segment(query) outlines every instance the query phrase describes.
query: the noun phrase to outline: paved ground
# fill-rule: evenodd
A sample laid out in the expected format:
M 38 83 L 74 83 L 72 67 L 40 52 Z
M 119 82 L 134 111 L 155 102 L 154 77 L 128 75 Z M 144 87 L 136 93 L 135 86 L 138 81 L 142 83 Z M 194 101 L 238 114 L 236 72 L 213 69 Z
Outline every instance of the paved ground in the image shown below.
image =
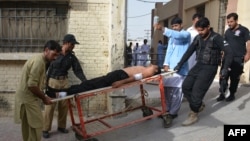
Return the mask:
M 162 120 L 159 118 L 155 118 L 130 126 L 122 128 L 106 133 L 100 135 L 95 137 L 100 141 L 167 141 L 223 141 L 223 125 L 228 124 L 250 124 L 249 116 L 250 114 L 250 94 L 248 85 L 241 85 L 236 96 L 236 100 L 230 103 L 224 101 L 222 102 L 216 102 L 216 98 L 218 93 L 218 83 L 214 82 L 207 94 L 205 98 L 205 102 L 206 106 L 205 110 L 199 115 L 200 119 L 197 123 L 191 126 L 184 127 L 180 125 L 186 118 L 189 111 L 188 103 L 184 101 L 179 113 L 178 119 L 175 119 L 172 127 L 167 129 L 162 127 Z M 12 117 L 0 117 L 0 141 L 21 141 L 21 132 L 20 125 L 14 124 Z M 68 129 L 71 131 L 67 134 L 62 134 L 56 131 L 56 119 L 53 123 L 53 128 L 51 134 L 51 138 L 47 139 L 41 139 L 44 141 L 78 141 L 75 137 L 74 133 L 70 127 L 70 120 L 68 123 Z M 133 118 L 141 117 L 142 114 L 140 110 L 133 112 L 124 117 L 114 119 L 110 122 L 116 123 Z M 151 97 L 157 97 L 158 93 L 155 86 L 150 85 L 145 87 L 148 91 Z M 137 93 L 138 90 L 136 88 L 132 88 L 124 91 L 127 93 Z

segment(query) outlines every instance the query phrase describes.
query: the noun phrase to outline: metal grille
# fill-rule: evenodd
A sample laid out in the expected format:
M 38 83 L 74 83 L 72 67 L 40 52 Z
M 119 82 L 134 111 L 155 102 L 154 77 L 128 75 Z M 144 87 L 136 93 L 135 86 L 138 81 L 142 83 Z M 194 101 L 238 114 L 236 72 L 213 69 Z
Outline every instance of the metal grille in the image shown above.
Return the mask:
M 228 2 L 228 0 L 220 0 L 220 9 L 219 13 L 220 11 L 219 16 L 218 29 L 218 33 L 221 33 L 219 34 L 224 35 L 226 20 L 226 14 Z
M 67 16 L 68 8 L 67 4 L 56 4 L 55 2 L 39 3 L 29 2 L 21 3 L 17 3 L 11 4 L 7 2 L 4 3 L 0 2 L 0 53 L 9 52 L 41 52 L 46 41 L 51 39 L 59 41 L 63 36 L 66 32 L 67 22 Z M 13 7 L 8 6 L 12 5 Z

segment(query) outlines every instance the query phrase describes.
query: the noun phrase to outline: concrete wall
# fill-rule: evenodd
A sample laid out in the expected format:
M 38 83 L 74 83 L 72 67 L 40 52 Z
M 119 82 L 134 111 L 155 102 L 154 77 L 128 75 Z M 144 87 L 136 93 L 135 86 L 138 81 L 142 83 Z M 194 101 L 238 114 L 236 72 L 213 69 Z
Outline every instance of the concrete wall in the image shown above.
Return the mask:
M 192 17 L 194 13 L 195 15 L 196 11 L 194 8 L 191 8 L 189 9 L 184 10 L 185 15 L 184 13 L 183 17 L 183 21 L 185 21 L 185 24 L 183 25 L 185 29 L 186 29 L 192 25 Z
M 184 1 L 183 5 L 184 4 L 183 8 L 186 9 L 192 8 L 201 4 L 206 3 L 204 2 L 209 2 L 209 0 L 184 0 Z
M 212 0 L 208 2 L 205 5 L 205 15 L 210 21 L 210 26 L 213 27 L 214 31 L 217 32 L 218 32 L 219 12 L 220 1 L 218 0 Z
M 157 8 L 157 12 L 159 17 L 160 22 L 162 20 L 168 19 L 170 17 L 178 14 L 179 0 L 173 0 L 169 2 L 161 7 Z

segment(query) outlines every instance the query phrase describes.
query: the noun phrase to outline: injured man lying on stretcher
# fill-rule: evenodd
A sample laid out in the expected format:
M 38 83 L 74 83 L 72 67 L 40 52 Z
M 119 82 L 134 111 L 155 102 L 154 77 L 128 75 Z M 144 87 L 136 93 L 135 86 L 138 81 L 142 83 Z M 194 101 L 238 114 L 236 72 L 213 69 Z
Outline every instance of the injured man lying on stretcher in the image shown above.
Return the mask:
M 67 95 L 77 94 L 78 93 L 96 89 L 106 87 L 111 86 L 114 88 L 116 88 L 124 84 L 128 83 L 145 78 L 150 77 L 157 74 L 160 74 L 161 69 L 158 66 L 154 65 L 150 65 L 146 67 L 142 66 L 137 66 L 129 67 L 122 69 L 113 71 L 104 76 L 99 77 L 84 81 L 81 84 L 77 85 L 72 85 L 67 91 Z
M 87 91 L 106 87 L 111 86 L 114 88 L 116 88 L 124 84 L 132 82 L 138 80 L 153 76 L 161 73 L 161 68 L 156 65 L 152 65 L 152 64 L 146 67 L 142 66 L 135 66 L 129 67 L 122 69 L 113 71 L 108 73 L 107 75 L 99 77 L 84 81 L 81 83 L 76 85 L 72 85 L 69 89 L 65 90 L 67 93 L 67 95 L 70 95 L 79 93 Z M 52 93 L 46 94 L 51 97 L 55 97 Z

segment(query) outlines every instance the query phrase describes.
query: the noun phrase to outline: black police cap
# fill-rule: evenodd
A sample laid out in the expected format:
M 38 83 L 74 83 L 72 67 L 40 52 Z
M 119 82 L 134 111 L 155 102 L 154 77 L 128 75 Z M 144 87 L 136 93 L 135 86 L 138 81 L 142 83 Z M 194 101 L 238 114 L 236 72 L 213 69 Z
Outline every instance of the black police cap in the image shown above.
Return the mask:
M 65 42 L 69 42 L 73 44 L 79 44 L 78 40 L 77 42 L 74 35 L 70 34 L 66 34 L 64 37 L 63 41 Z

